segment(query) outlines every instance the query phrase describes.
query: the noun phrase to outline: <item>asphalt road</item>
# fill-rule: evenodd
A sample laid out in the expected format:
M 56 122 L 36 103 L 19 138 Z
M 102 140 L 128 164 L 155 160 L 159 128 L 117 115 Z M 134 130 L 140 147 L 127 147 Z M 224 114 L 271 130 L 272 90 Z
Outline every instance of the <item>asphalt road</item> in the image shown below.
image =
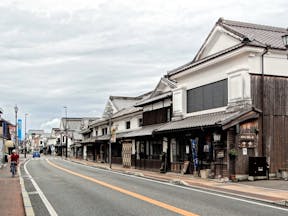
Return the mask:
M 268 205 L 251 201 L 224 196 L 220 194 L 212 193 L 184 187 L 154 181 L 95 168 L 89 167 L 59 159 L 55 159 L 49 158 L 48 160 L 44 159 L 38 159 L 29 161 L 26 167 L 28 171 L 43 193 L 57 214 L 62 216 L 82 215 L 80 216 L 103 215 L 115 216 L 120 215 L 126 216 L 133 215 L 190 215 L 219 215 L 223 216 L 228 215 L 236 215 L 269 216 L 288 215 L 288 209 Z M 48 215 L 48 212 L 43 210 L 43 202 L 36 198 L 32 203 L 36 215 Z M 31 196 L 37 194 L 32 191 Z M 37 208 L 38 204 L 41 208 Z

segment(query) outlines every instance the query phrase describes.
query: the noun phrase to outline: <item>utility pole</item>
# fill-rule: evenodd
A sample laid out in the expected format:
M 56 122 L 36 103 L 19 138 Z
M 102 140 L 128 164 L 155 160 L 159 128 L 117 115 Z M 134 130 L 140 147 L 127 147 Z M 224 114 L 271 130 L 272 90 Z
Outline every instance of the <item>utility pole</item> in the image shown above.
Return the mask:
M 29 114 L 25 113 L 25 133 L 24 148 L 24 156 L 26 159 L 27 145 L 27 138 L 26 125 L 27 115 Z
M 17 131 L 18 133 L 17 128 L 17 123 L 18 125 L 17 120 L 18 122 L 17 118 L 17 114 L 19 109 L 18 108 L 16 104 L 14 108 L 15 114 L 15 148 L 18 149 L 18 136 Z
M 64 106 L 65 112 L 65 132 L 66 140 L 65 138 L 66 152 L 66 156 L 65 154 L 67 160 L 68 152 L 68 138 L 67 123 L 67 106 Z
M 113 110 L 110 103 L 109 102 L 107 113 L 108 111 L 109 125 L 109 166 L 111 170 L 112 166 L 112 150 L 111 145 L 112 145 L 111 141 L 112 135 L 111 133 L 112 121 Z
M 5 137 L 4 139 L 5 134 L 4 130 L 4 126 L 5 122 L 4 124 L 4 119 L 2 119 L 1 115 L 3 112 L 3 111 L 0 107 L 0 119 L 2 123 L 2 125 L 1 125 L 3 130 L 2 133 L 2 153 L 1 151 L 2 157 L 0 159 L 0 168 L 1 166 L 1 165 L 5 163 Z

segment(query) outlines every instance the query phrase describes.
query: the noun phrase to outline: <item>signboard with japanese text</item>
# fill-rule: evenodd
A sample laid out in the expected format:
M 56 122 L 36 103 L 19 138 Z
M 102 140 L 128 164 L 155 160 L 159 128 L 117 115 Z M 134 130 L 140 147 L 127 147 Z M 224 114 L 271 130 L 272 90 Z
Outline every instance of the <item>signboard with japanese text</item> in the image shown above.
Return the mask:
M 258 122 L 257 121 L 253 121 L 251 122 L 247 122 L 243 124 L 240 125 L 239 142 L 239 147 L 242 148 L 255 148 L 257 143 L 258 124 Z

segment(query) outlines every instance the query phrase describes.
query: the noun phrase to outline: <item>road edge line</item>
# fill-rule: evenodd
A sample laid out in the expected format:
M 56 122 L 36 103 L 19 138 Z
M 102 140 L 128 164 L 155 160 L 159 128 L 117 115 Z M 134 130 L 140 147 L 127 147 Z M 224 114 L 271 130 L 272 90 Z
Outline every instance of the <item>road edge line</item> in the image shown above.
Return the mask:
M 38 193 L 40 197 L 43 202 L 43 203 L 51 216 L 58 216 L 57 212 L 55 210 L 46 197 L 38 185 L 32 177 L 28 171 L 26 166 L 30 161 L 31 160 L 27 161 L 28 162 L 24 164 L 24 169 L 32 183 Z
M 21 193 L 24 207 L 25 213 L 26 216 L 35 216 L 34 210 L 33 210 L 32 206 L 31 201 L 27 192 L 25 188 L 24 182 L 20 169 L 21 164 L 24 163 L 23 165 L 23 167 L 26 162 L 27 162 L 26 160 L 19 165 L 17 169 L 18 169 L 19 176 L 21 189 Z

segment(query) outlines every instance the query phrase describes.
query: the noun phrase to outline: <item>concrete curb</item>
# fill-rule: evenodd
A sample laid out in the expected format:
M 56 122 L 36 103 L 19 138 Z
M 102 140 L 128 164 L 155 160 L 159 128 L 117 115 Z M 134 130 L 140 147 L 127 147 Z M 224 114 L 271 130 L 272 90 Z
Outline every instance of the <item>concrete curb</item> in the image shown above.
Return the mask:
M 19 165 L 18 170 L 19 176 L 21 188 L 21 192 L 24 206 L 25 214 L 27 216 L 35 216 L 29 196 L 25 188 L 24 181 L 21 174 L 20 170 L 20 166 Z M 25 161 L 21 162 L 21 164 L 26 162 L 28 160 L 26 159 Z

